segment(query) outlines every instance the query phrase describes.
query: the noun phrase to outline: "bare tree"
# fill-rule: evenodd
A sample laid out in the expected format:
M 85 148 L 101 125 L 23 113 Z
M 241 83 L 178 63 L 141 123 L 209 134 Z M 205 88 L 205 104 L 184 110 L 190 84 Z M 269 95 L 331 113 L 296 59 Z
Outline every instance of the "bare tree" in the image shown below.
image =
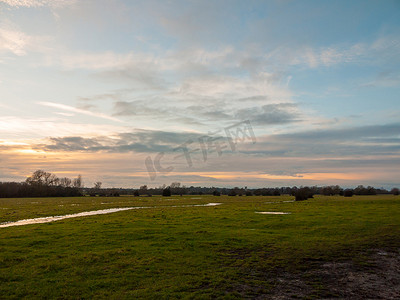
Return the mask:
M 72 184 L 72 180 L 70 178 L 64 177 L 65 178 L 60 178 L 60 185 L 63 187 L 71 187 Z
M 62 178 L 59 178 L 54 174 L 40 170 L 36 170 L 31 176 L 26 179 L 26 185 L 30 187 L 27 189 L 25 188 L 27 195 L 38 196 L 53 196 L 68 195 L 73 196 L 80 195 L 79 189 L 71 189 L 72 185 L 72 180 L 66 177 Z M 80 176 L 76 183 L 80 180 Z
M 73 180 L 73 187 L 77 188 L 81 188 L 83 185 L 81 174 L 80 176 L 79 174 L 77 178 Z
M 179 182 L 172 182 L 170 186 L 171 189 L 178 188 L 180 187 L 181 183 Z

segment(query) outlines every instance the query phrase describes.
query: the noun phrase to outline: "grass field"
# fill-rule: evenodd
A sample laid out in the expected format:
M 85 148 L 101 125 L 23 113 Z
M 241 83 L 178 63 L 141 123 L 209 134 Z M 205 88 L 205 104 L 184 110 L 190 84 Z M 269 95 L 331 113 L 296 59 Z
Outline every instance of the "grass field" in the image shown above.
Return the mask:
M 400 197 L 389 195 L 379 196 L 356 196 L 351 198 L 318 196 L 303 202 L 287 202 L 294 197 L 284 196 L 278 197 L 176 196 L 168 198 L 158 197 L 127 197 L 105 198 L 96 197 L 60 198 L 0 199 L 0 223 L 24 219 L 68 214 L 109 208 L 139 206 L 154 207 L 100 215 L 70 219 L 49 223 L 4 228 L 0 228 L 0 298 L 54 298 L 67 299 L 108 298 L 116 299 L 131 298 L 241 298 L 246 297 L 253 298 L 271 293 L 277 285 L 276 279 L 283 274 L 301 274 L 326 262 L 340 262 L 351 261 L 358 266 L 367 268 L 371 249 L 383 249 L 397 251 L 400 247 Z M 318 277 L 309 275 L 305 280 L 312 290 L 307 297 L 334 296 Z M 223 205 L 206 207 L 170 207 L 191 204 L 204 204 L 217 201 Z M 254 213 L 264 211 L 291 212 L 286 215 L 265 215 Z

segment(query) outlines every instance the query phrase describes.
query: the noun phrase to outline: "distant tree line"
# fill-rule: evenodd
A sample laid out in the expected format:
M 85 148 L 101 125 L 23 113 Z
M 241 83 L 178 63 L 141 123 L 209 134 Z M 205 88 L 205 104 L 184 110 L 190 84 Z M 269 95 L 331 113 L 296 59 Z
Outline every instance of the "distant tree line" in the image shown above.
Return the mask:
M 79 174 L 75 179 L 66 178 L 68 177 L 59 178 L 54 174 L 46 172 L 42 170 L 37 170 L 31 176 L 27 178 L 25 182 L 18 183 L 16 182 L 0 182 L 0 198 L 38 197 L 65 197 L 82 196 L 81 188 L 83 185 L 82 178 Z
M 388 194 L 399 195 L 399 189 L 394 187 L 391 191 L 381 188 L 376 188 L 369 186 L 365 187 L 360 185 L 352 189 L 344 189 L 337 185 L 320 187 L 316 186 L 307 187 L 287 187 L 265 188 L 250 189 L 246 187 L 242 188 L 237 187 L 229 188 L 184 186 L 177 182 L 175 182 L 168 186 L 164 185 L 159 187 L 149 188 L 145 185 L 136 190 L 129 189 L 125 190 L 121 188 L 120 193 L 121 195 L 128 194 L 136 196 L 144 196 L 161 195 L 165 196 L 178 195 L 211 195 L 218 196 L 222 195 L 235 196 L 271 196 L 290 195 L 295 196 L 297 200 L 303 200 L 311 198 L 315 195 L 320 195 L 331 196 L 338 195 L 348 197 L 355 195 L 367 195 Z
M 35 172 L 23 182 L 19 183 L 15 182 L 0 182 L 0 198 L 31 197 L 64 197 L 81 196 L 85 195 L 90 196 L 118 196 L 123 195 L 146 196 L 160 195 L 160 196 L 183 195 L 211 195 L 218 196 L 222 195 L 235 196 L 272 196 L 289 195 L 294 196 L 296 200 L 305 200 L 316 195 L 332 196 L 337 195 L 348 197 L 355 195 L 367 195 L 388 194 L 399 195 L 399 188 L 394 188 L 390 190 L 360 185 L 355 188 L 349 189 L 344 189 L 337 185 L 318 187 L 319 186 L 303 187 L 289 187 L 259 188 L 253 189 L 245 187 L 224 188 L 214 187 L 205 187 L 185 186 L 178 182 L 174 182 L 169 185 L 163 185 L 158 187 L 150 188 L 146 185 L 142 185 L 138 189 L 130 188 L 102 188 L 102 182 L 96 182 L 92 188 L 84 188 L 81 175 L 74 179 L 66 178 L 68 177 L 59 178 L 54 174 L 40 170 Z

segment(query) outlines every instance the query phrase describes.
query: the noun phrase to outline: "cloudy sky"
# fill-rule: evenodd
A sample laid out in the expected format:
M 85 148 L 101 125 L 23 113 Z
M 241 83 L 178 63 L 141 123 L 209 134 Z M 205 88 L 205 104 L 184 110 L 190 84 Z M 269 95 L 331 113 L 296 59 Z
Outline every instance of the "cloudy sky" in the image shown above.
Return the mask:
M 38 168 L 70 178 L 82 173 L 86 187 L 101 180 L 106 187 L 137 187 L 144 184 L 156 186 L 177 181 L 189 186 L 246 186 L 250 187 L 339 184 L 343 186 L 370 185 L 389 188 L 400 184 L 400 1 L 289 1 L 174 1 L 72 0 L 0 0 L 0 181 L 22 181 Z

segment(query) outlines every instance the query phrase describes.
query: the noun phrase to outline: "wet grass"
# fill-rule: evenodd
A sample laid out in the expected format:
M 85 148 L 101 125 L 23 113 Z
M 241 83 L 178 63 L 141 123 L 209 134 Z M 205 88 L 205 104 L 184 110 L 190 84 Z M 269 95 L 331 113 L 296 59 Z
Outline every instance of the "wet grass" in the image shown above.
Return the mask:
M 341 261 L 350 259 L 362 264 L 369 248 L 400 248 L 400 197 L 386 196 L 360 196 L 351 198 L 318 196 L 314 199 L 301 202 L 286 202 L 292 197 L 235 197 L 191 196 L 164 198 L 160 197 L 76 198 L 64 198 L 0 199 L 0 222 L 73 213 L 108 208 L 138 206 L 158 206 L 154 208 L 124 211 L 111 214 L 63 220 L 51 223 L 4 228 L 0 228 L 0 298 L 60 298 L 64 299 L 107 298 L 117 299 L 128 298 L 201 298 L 220 297 L 231 298 L 254 297 L 268 292 L 273 284 L 275 274 L 281 270 L 289 272 L 302 272 L 323 261 Z M 193 204 L 204 204 L 210 202 L 222 202 L 222 206 L 208 207 L 167 207 L 172 205 Z M 257 215 L 256 211 L 269 211 L 292 212 L 288 215 Z

